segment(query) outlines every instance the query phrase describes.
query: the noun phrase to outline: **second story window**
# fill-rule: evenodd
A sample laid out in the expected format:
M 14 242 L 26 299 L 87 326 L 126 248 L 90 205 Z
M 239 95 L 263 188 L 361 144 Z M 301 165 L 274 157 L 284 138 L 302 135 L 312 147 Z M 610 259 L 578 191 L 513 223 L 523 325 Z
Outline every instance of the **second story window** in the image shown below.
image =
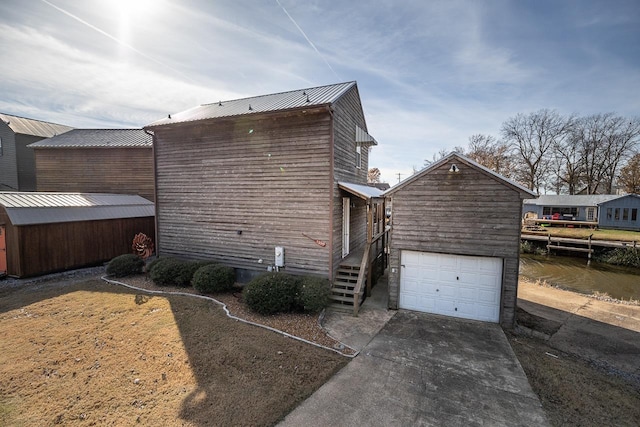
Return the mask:
M 362 167 L 362 147 L 361 145 L 357 143 L 356 146 L 356 151 L 355 162 L 356 168 L 361 169 Z

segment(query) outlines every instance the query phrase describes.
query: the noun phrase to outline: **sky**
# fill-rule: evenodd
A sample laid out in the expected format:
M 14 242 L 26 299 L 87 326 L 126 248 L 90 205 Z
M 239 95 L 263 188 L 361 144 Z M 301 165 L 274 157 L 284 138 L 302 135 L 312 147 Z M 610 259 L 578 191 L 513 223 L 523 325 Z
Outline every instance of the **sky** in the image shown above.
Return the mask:
M 393 184 L 405 178 L 441 151 L 467 145 L 469 136 L 479 133 L 499 136 L 501 124 L 510 117 L 548 107 L 566 115 L 612 112 L 631 117 L 640 116 L 640 0 L 525 0 L 519 1 L 393 0 L 363 1 L 325 0 L 1 0 L 0 5 L 0 112 L 84 128 L 140 127 L 179 111 L 201 104 L 357 80 L 369 133 L 380 143 L 371 150 L 369 166 L 381 169 L 383 181 Z

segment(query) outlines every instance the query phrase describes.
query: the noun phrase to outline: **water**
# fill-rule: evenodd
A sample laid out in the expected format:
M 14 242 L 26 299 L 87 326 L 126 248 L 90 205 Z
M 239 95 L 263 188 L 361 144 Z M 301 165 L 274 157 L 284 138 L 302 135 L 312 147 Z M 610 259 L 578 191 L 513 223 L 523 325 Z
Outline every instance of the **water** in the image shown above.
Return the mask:
M 593 261 L 588 266 L 585 258 L 566 257 L 551 255 L 549 257 L 523 254 L 520 263 L 520 274 L 532 280 L 543 280 L 551 284 L 574 291 L 589 294 L 596 292 L 606 293 L 610 296 L 617 299 L 631 299 L 640 300 L 640 269 L 602 264 Z

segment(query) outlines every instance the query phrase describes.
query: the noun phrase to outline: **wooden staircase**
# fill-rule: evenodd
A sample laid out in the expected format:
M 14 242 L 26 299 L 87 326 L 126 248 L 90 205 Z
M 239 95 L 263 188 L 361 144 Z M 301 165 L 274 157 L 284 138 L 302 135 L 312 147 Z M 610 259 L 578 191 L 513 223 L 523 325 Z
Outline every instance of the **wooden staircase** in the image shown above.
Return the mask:
M 342 310 L 353 311 L 354 305 L 354 296 L 360 270 L 360 266 L 340 265 L 336 273 L 336 274 L 331 291 L 332 293 L 330 297 L 332 301 L 331 307 Z M 364 299 L 364 292 L 360 292 L 360 305 Z

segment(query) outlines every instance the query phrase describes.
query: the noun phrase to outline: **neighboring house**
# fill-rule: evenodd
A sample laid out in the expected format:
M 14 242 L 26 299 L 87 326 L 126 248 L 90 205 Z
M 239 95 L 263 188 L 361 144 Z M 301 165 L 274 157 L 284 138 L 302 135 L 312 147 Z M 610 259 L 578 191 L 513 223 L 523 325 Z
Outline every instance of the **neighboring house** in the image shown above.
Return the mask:
M 499 323 L 506 327 L 513 327 L 517 296 L 522 199 L 536 195 L 522 186 L 512 182 L 466 157 L 456 153 L 451 153 L 386 192 L 385 196 L 392 198 L 389 273 L 389 307 L 394 310 L 399 308 Z
M 599 207 L 601 214 L 598 221 L 598 227 L 605 228 L 622 229 L 640 231 L 640 196 L 635 194 L 629 194 L 627 195 L 617 196 L 617 198 L 600 203 Z
M 212 259 L 239 269 L 240 280 L 245 280 L 257 273 L 276 268 L 292 273 L 316 275 L 334 279 L 342 262 L 350 255 L 362 258 L 364 249 L 377 231 L 383 229 L 382 191 L 367 185 L 368 159 L 369 148 L 377 143 L 368 133 L 357 85 L 354 81 L 338 84 L 197 106 L 144 127 L 153 133 L 156 181 L 157 249 L 160 255 Z
M 4 273 L 16 277 L 32 276 L 102 263 L 122 254 L 132 252 L 132 241 L 136 234 L 142 232 L 154 239 L 154 203 L 139 196 L 106 194 L 7 192 L 0 192 L 0 276 Z
M 34 191 L 36 187 L 36 177 L 34 156 L 32 150 L 26 146 L 40 140 L 62 134 L 72 129 L 71 127 L 47 122 L 0 113 L 0 190 L 27 191 Z
M 38 191 L 91 192 L 125 194 L 135 194 L 154 201 L 154 187 L 152 141 L 151 137 L 141 129 L 75 129 L 63 134 L 31 144 L 29 147 L 34 150 Z
M 640 230 L 640 217 L 638 213 L 640 206 L 640 197 L 636 195 L 543 195 L 536 199 L 528 199 L 523 201 L 523 209 L 524 215 L 530 218 L 548 218 L 558 213 L 560 219 L 592 222 L 597 223 L 598 227 Z

